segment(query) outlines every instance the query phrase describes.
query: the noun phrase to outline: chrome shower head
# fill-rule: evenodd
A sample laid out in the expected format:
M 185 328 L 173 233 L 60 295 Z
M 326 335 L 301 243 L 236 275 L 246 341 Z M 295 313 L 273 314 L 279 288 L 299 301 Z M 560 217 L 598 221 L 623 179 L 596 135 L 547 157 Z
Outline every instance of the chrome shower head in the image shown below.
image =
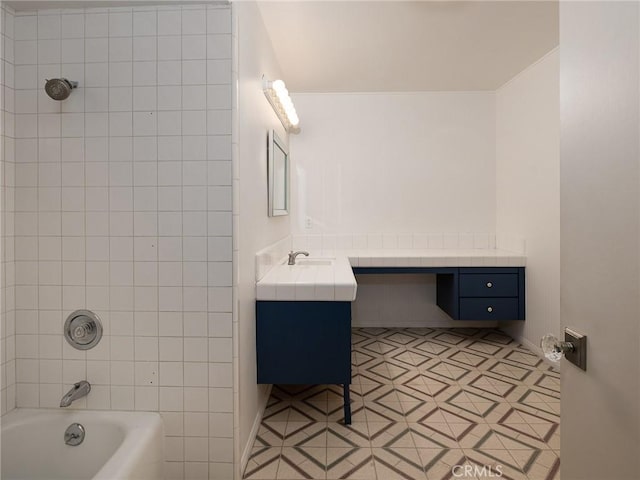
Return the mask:
M 56 78 L 52 79 L 46 80 L 45 89 L 46 93 L 53 99 L 59 101 L 67 99 L 71 93 L 72 89 L 77 88 L 78 84 L 77 82 L 70 81 L 65 78 Z

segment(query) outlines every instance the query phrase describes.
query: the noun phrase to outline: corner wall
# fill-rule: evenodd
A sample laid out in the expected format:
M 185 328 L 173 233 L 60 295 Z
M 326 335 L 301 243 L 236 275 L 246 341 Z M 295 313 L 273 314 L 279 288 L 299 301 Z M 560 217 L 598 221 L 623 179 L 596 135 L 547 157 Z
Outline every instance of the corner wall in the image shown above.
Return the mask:
M 538 352 L 540 338 L 548 332 L 560 336 L 560 159 L 559 64 L 559 50 L 555 49 L 512 79 L 496 91 L 496 224 L 498 237 L 514 233 L 525 238 L 527 263 L 526 274 L 526 321 L 504 323 L 501 327 L 512 336 Z
M 234 157 L 234 254 L 237 259 L 234 275 L 237 286 L 237 302 L 234 309 L 234 328 L 238 338 L 236 347 L 237 361 L 236 379 L 238 383 L 236 403 L 236 449 L 237 469 L 247 460 L 262 412 L 267 400 L 268 387 L 256 384 L 255 304 L 256 252 L 290 235 L 290 216 L 270 218 L 267 213 L 267 132 L 273 128 L 281 138 L 288 138 L 282 126 L 264 95 L 262 88 L 262 74 L 271 79 L 281 78 L 280 70 L 256 2 L 234 2 L 232 6 L 237 26 L 238 48 L 238 82 L 237 87 L 238 109 L 237 152 Z
M 0 413 L 4 414 L 14 408 L 16 399 L 15 326 L 15 272 L 14 249 L 14 209 L 15 155 L 14 58 L 14 12 L 0 1 L 0 176 L 0 348 L 0 362 L 1 366 L 0 385 Z

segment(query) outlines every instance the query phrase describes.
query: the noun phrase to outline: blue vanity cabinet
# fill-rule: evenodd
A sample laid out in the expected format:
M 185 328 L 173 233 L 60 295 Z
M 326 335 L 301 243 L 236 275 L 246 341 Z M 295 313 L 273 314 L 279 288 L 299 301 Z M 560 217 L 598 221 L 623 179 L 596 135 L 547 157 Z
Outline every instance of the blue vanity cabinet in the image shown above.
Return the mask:
M 470 267 L 468 268 L 459 268 L 456 274 L 442 279 L 438 278 L 438 305 L 454 319 L 459 320 L 525 320 L 525 269 L 521 267 Z
M 342 384 L 344 391 L 344 412 L 345 424 L 351 424 L 349 389 L 351 381 L 351 302 L 341 301 L 265 301 L 257 300 L 256 308 L 257 382 L 263 384 Z
M 353 267 L 354 274 L 436 274 L 436 304 L 454 320 L 525 320 L 525 267 Z

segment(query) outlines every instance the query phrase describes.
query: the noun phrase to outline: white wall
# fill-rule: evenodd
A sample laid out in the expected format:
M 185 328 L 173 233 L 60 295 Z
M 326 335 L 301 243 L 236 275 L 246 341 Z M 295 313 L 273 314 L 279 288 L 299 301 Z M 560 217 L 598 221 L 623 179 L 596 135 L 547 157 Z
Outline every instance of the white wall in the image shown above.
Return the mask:
M 498 236 L 512 234 L 526 238 L 526 321 L 502 325 L 507 332 L 531 348 L 538 349 L 539 340 L 546 333 L 560 334 L 560 225 L 559 94 L 559 53 L 556 49 L 522 72 L 498 90 L 496 94 L 496 225 Z
M 13 11 L 4 5 L 0 5 L 0 116 L 0 187 L 0 362 L 1 366 L 0 383 L 0 413 L 4 414 L 15 407 L 15 298 L 14 222 L 15 142 L 14 134 L 15 112 L 14 103 L 14 18 Z
M 291 138 L 291 156 L 295 164 L 292 197 L 293 227 L 294 233 L 451 233 L 464 232 L 493 233 L 495 229 L 495 98 L 493 92 L 449 93 L 420 93 L 294 94 L 293 99 L 301 121 L 302 133 Z M 304 229 L 304 218 L 307 214 L 313 218 L 313 229 Z
M 278 119 L 263 93 L 261 79 L 263 74 L 270 79 L 281 78 L 280 71 L 260 14 L 256 2 L 238 2 L 233 4 L 238 40 L 238 120 L 237 155 L 234 155 L 234 234 L 237 263 L 235 274 L 238 286 L 235 325 L 238 340 L 236 350 L 238 356 L 236 376 L 238 383 L 238 395 L 236 409 L 236 426 L 238 430 L 236 448 L 238 467 L 251 450 L 254 434 L 267 399 L 268 388 L 256 383 L 255 308 L 256 252 L 271 244 L 288 236 L 290 232 L 290 216 L 269 218 L 267 214 L 267 132 L 274 128 L 281 138 L 287 138 Z
M 640 470 L 640 341 L 640 267 L 640 130 L 640 15 L 638 2 L 560 2 L 560 44 L 561 166 L 560 182 L 561 202 L 561 326 L 569 326 L 587 335 L 587 372 L 565 363 L 561 371 L 562 397 L 561 477 L 565 480 L 636 479 Z
M 93 386 L 90 395 L 74 403 L 73 408 L 160 411 L 165 423 L 166 479 L 232 478 L 233 462 L 232 283 L 231 46 L 231 7 L 207 7 L 203 5 L 23 12 L 15 17 L 16 43 L 16 302 L 17 406 L 57 408 L 61 397 L 73 383 L 86 378 Z M 69 312 L 83 308 L 93 310 L 102 318 L 106 332 L 99 345 L 86 352 L 72 349 L 62 338 L 62 326 Z M 43 90 L 44 79 L 61 76 L 80 82 L 78 87 L 65 102 L 52 101 Z

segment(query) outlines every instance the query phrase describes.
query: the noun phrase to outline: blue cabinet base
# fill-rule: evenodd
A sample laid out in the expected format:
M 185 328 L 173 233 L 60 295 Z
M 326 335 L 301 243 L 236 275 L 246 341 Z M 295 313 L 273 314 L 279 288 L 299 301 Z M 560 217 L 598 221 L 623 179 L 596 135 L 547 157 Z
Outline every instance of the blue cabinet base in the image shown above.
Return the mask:
M 257 382 L 263 384 L 343 384 L 344 412 L 344 423 L 351 424 L 351 417 L 349 387 L 351 381 L 351 302 L 284 301 L 256 301 L 256 312 Z
M 454 320 L 490 320 L 494 321 L 511 320 L 525 320 L 525 267 L 353 267 L 354 274 L 435 274 L 437 285 L 436 289 L 437 305 Z
M 455 320 L 487 320 L 491 321 L 516 320 L 525 320 L 525 267 L 466 267 L 460 268 L 452 274 L 437 276 L 437 305 Z

